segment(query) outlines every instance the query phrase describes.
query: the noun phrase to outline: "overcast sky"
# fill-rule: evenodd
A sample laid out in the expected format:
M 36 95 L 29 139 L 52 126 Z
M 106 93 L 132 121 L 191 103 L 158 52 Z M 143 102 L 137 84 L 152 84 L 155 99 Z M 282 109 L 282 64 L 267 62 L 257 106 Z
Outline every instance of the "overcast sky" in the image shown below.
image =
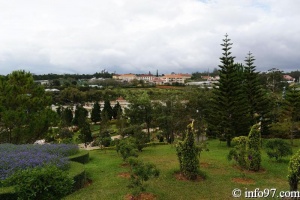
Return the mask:
M 59 74 L 66 73 L 92 74 L 105 69 L 110 72 L 123 73 L 146 73 L 151 72 L 155 74 L 157 69 L 160 73 L 177 73 L 213 70 L 220 64 L 219 58 L 222 54 L 221 44 L 227 32 L 233 44 L 232 51 L 236 62 L 243 62 L 248 52 L 252 52 L 256 59 L 255 63 L 258 71 L 265 71 L 274 67 L 285 71 L 300 70 L 300 0 L 294 0 L 0 0 L 0 74 L 7 74 L 20 69 L 39 74 L 55 73 Z

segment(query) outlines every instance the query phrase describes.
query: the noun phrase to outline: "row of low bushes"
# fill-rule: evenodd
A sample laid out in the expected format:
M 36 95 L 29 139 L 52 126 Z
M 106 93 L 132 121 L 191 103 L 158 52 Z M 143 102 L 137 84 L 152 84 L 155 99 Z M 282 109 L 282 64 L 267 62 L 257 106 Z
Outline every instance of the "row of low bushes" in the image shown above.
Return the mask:
M 77 154 L 69 157 L 70 161 L 71 159 L 70 165 L 70 169 L 66 172 L 68 172 L 68 176 L 72 182 L 71 188 L 71 192 L 72 191 L 82 188 L 84 185 L 86 180 L 86 176 L 84 166 L 83 164 L 88 162 L 89 160 L 89 152 L 85 150 L 81 151 Z M 13 200 L 18 198 L 17 196 L 16 189 L 13 185 L 9 187 L 0 187 L 0 199 L 3 200 Z M 41 172 L 37 169 L 35 173 L 35 175 L 38 180 L 34 181 L 35 182 L 40 182 L 38 183 L 32 183 L 32 179 L 30 183 L 27 183 L 29 188 L 31 186 L 37 187 L 31 184 L 38 184 L 42 185 L 43 183 L 39 180 L 42 179 L 47 179 L 51 178 L 55 175 L 53 174 L 48 174 L 51 173 L 56 173 L 55 169 L 50 169 L 49 172 Z M 48 191 L 48 193 L 52 192 L 53 194 L 53 186 L 55 186 L 55 181 L 51 182 L 54 185 L 44 185 L 44 187 L 40 189 Z M 43 195 L 43 197 L 39 197 L 35 196 L 35 199 L 47 199 L 51 198 Z M 28 181 L 28 179 L 26 180 L 26 177 L 22 177 L 25 181 Z M 21 176 L 25 176 L 27 175 L 22 174 L 21 175 Z M 54 179 L 58 178 L 59 180 L 59 177 L 54 177 Z M 24 187 L 24 183 L 21 183 L 23 186 Z M 61 182 L 61 180 L 58 181 Z M 28 191 L 31 192 L 33 191 Z
M 169 143 L 163 142 L 152 142 L 144 144 L 144 147 L 154 146 L 161 145 L 166 145 Z M 105 147 L 102 149 L 107 150 L 116 150 L 116 145 L 114 146 Z

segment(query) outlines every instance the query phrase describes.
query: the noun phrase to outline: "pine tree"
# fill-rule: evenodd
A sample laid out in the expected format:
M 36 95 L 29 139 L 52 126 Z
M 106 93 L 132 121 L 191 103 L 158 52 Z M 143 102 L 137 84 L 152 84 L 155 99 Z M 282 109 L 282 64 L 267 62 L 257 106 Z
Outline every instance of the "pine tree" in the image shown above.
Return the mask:
M 261 85 L 260 82 L 258 75 L 258 72 L 255 71 L 256 66 L 254 66 L 254 61 L 255 61 L 254 57 L 251 52 L 249 52 L 245 60 L 245 71 L 244 75 L 245 81 L 245 88 L 244 86 L 246 96 L 247 98 L 248 110 L 250 119 L 250 126 L 251 126 L 261 121 L 262 130 L 261 131 L 262 133 L 267 132 L 266 128 L 268 127 L 268 123 L 267 118 L 269 111 L 269 104 Z
M 213 106 L 213 112 L 214 114 L 210 121 L 212 124 L 218 128 L 219 133 L 225 136 L 227 142 L 227 146 L 231 146 L 231 139 L 238 135 L 245 135 L 249 132 L 249 128 L 247 120 L 245 118 L 247 111 L 245 107 L 245 103 L 246 99 L 243 93 L 243 85 L 239 76 L 238 70 L 241 66 L 234 63 L 234 57 L 232 56 L 230 51 L 232 44 L 229 39 L 227 33 L 222 45 L 223 55 L 220 59 L 221 63 L 219 73 L 220 78 L 219 82 L 214 89 Z
M 96 123 L 97 122 L 101 121 L 101 113 L 100 106 L 98 102 L 95 102 L 93 106 L 93 108 L 91 112 L 91 118 L 92 122 Z
M 285 118 L 286 116 L 290 123 L 290 136 L 292 146 L 293 144 L 294 133 L 297 132 L 298 127 L 297 126 L 297 122 L 299 122 L 300 120 L 300 91 L 296 90 L 296 88 L 297 87 L 293 86 L 288 90 L 283 106 L 283 113 Z

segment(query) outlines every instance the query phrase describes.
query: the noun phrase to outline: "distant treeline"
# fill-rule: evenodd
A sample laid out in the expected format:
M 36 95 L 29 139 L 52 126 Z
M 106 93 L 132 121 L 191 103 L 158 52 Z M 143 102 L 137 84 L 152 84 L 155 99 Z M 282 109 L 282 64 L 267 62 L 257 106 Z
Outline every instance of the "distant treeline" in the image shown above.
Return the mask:
M 34 81 L 35 80 L 53 80 L 63 78 L 63 79 L 67 79 L 69 78 L 77 80 L 82 79 L 90 79 L 94 77 L 97 78 L 112 78 L 113 74 L 103 70 L 99 73 L 97 72 L 93 74 L 51 74 L 53 73 L 40 75 L 33 74 Z

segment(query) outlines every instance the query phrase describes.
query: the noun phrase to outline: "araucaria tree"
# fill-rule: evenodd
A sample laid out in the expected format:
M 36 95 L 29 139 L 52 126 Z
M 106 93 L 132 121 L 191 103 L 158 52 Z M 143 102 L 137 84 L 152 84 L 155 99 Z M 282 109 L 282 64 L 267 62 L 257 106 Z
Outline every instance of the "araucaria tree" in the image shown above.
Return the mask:
M 263 92 L 258 75 L 258 73 L 254 70 L 256 70 L 254 64 L 255 59 L 251 52 L 249 52 L 245 60 L 244 75 L 244 82 L 245 86 L 244 88 L 247 101 L 248 109 L 250 124 L 251 126 L 259 122 L 259 120 L 262 124 L 261 125 L 262 129 L 262 133 L 267 126 L 266 122 L 267 123 L 266 119 L 269 112 L 269 106 L 270 106 L 264 92 Z
M 181 173 L 189 180 L 196 180 L 199 173 L 199 167 L 200 169 L 199 162 L 199 154 L 201 149 L 195 145 L 195 141 L 194 136 L 195 138 L 194 132 L 193 121 L 192 123 L 188 125 L 185 139 L 183 142 L 179 142 L 179 143 L 176 147 L 177 155 L 179 160 L 180 168 Z
M 243 85 L 241 82 L 241 78 L 239 75 L 238 70 L 240 66 L 234 63 L 234 57 L 232 56 L 230 51 L 232 43 L 231 44 L 229 40 L 227 33 L 224 40 L 223 38 L 224 43 L 222 45 L 223 55 L 220 59 L 221 63 L 219 73 L 220 79 L 215 88 L 214 87 L 213 106 L 213 112 L 214 114 L 210 121 L 213 126 L 217 127 L 219 133 L 225 136 L 227 142 L 227 146 L 231 146 L 231 139 L 237 135 L 246 135 L 249 130 L 249 123 L 246 117 L 247 108 L 245 102 L 246 100 L 243 89 Z

